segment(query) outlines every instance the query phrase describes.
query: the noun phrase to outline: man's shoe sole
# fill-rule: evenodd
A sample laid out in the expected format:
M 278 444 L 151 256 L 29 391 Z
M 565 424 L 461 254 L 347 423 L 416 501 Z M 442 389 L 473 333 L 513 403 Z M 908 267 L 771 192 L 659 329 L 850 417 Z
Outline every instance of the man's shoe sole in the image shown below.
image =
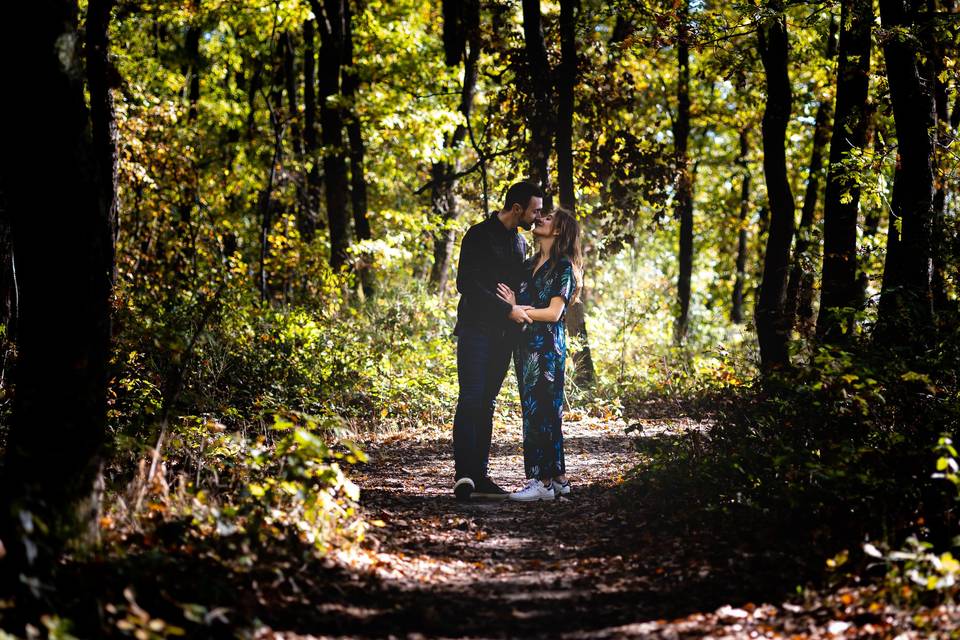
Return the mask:
M 473 481 L 469 478 L 461 478 L 455 483 L 453 491 L 457 500 L 463 502 L 469 501 L 475 485 Z
M 507 493 L 489 493 L 473 492 L 471 495 L 472 497 L 477 498 L 493 500 L 506 499 L 510 495 Z

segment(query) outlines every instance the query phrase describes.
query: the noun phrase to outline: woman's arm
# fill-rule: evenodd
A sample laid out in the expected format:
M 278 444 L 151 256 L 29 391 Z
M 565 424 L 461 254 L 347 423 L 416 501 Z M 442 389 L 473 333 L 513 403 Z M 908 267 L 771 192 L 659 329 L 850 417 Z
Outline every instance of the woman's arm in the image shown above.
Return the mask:
M 524 307 L 529 317 L 534 321 L 549 322 L 553 323 L 558 321 L 563 313 L 566 303 L 563 297 L 555 296 L 551 298 L 549 306 L 541 309 L 530 307 Z

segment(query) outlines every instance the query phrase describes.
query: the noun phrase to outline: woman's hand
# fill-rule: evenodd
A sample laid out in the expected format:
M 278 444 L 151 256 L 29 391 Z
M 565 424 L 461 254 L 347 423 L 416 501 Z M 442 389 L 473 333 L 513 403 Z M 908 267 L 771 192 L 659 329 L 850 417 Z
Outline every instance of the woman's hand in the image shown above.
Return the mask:
M 499 298 L 507 302 L 512 305 L 516 305 L 516 297 L 514 293 L 510 287 L 502 283 L 498 283 L 497 290 L 497 294 Z

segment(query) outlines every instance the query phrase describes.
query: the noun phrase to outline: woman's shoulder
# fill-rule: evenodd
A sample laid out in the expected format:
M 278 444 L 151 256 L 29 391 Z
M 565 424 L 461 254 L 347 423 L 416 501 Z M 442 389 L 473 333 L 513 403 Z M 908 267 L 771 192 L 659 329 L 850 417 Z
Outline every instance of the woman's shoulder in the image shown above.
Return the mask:
M 573 269 L 573 265 L 572 261 L 569 257 L 565 256 L 560 256 L 557 260 L 555 268 L 559 270 Z

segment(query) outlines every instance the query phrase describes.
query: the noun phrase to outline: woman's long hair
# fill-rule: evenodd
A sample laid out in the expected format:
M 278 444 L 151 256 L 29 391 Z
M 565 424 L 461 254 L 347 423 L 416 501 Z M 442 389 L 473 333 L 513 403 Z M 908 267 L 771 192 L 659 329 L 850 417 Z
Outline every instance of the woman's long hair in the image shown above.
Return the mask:
M 554 227 L 555 237 L 550 251 L 551 269 L 556 268 L 560 258 L 565 257 L 572 262 L 576 288 L 570 300 L 571 304 L 578 300 L 583 287 L 583 260 L 580 241 L 580 227 L 574 215 L 570 210 L 558 207 L 553 210 L 551 214 L 554 219 Z

